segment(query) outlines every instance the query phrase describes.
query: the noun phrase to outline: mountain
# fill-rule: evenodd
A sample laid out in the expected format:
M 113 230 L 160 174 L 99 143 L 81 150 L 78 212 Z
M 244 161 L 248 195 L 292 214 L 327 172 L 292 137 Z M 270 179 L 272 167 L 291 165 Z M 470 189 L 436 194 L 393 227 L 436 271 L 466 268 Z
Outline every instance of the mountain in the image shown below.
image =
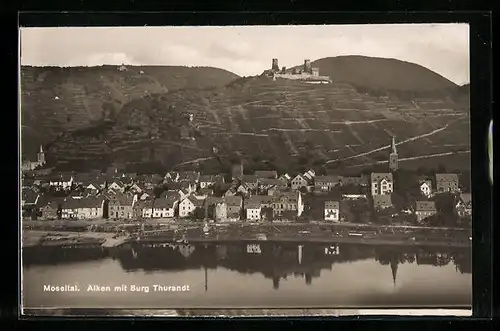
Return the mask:
M 273 80 L 263 76 L 237 79 L 224 86 L 208 90 L 180 90 L 137 98 L 125 104 L 112 121 L 86 128 L 65 133 L 48 146 L 48 155 L 71 169 L 79 166 L 96 167 L 119 163 L 135 166 L 155 164 L 162 171 L 175 167 L 199 165 L 205 171 L 217 171 L 238 159 L 244 160 L 247 168 L 272 166 L 281 171 L 293 172 L 312 167 L 321 167 L 326 164 L 331 168 L 340 169 L 386 161 L 392 136 L 396 137 L 400 159 L 408 165 L 434 167 L 441 163 L 452 168 L 469 168 L 469 134 L 468 103 L 457 101 L 453 96 L 400 98 L 396 95 L 374 95 L 360 92 L 350 84 L 337 82 L 319 85 L 281 79 Z M 413 87 L 426 85 L 414 81 Z M 426 75 L 411 78 L 416 79 Z
M 95 124 L 114 117 L 125 103 L 148 94 L 164 93 L 181 89 L 195 89 L 212 88 L 225 85 L 239 76 L 225 70 L 208 67 L 150 66 L 106 66 L 93 67 L 41 67 L 21 66 L 21 90 L 22 138 L 23 154 L 31 155 L 37 151 L 41 142 L 46 143 L 53 140 L 61 133 Z
M 457 85 L 440 75 L 422 66 L 416 64 L 394 59 L 359 56 L 339 56 L 323 58 L 312 62 L 312 66 L 319 68 L 320 75 L 330 76 L 331 79 L 338 82 L 347 83 L 357 88 L 366 89 L 370 91 L 406 91 L 414 93 L 433 92 L 457 87 Z M 302 64 L 293 68 L 301 69 L 304 65 Z

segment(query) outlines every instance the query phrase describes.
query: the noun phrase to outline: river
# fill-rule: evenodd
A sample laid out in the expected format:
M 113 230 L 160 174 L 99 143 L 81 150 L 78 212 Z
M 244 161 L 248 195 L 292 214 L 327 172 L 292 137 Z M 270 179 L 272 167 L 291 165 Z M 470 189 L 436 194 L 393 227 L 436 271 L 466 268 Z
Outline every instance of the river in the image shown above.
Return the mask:
M 255 247 L 244 244 L 197 244 L 193 245 L 127 244 L 113 250 L 89 249 L 33 248 L 23 250 L 23 308 L 83 308 L 126 309 L 147 308 L 151 309 L 198 308 L 308 308 L 411 307 L 466 307 L 472 304 L 471 250 L 462 248 L 427 248 L 339 244 L 331 247 L 317 243 L 276 243 L 264 242 Z M 53 291 L 55 286 L 75 286 L 79 291 Z M 96 291 L 97 287 L 105 291 Z

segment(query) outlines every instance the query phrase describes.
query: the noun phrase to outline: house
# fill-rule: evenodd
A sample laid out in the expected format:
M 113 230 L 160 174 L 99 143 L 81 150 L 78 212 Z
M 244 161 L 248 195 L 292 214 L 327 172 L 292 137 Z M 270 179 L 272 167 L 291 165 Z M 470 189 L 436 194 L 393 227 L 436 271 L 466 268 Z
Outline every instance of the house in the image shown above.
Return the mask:
M 54 177 L 49 181 L 49 183 L 50 187 L 56 190 L 70 190 L 73 186 L 73 184 L 74 180 L 72 175 L 62 174 L 59 175 Z
M 308 180 L 301 175 L 299 174 L 293 178 L 291 182 L 291 186 L 292 190 L 298 190 L 303 187 L 306 187 L 308 184 Z
M 304 208 L 304 205 L 302 200 L 302 196 L 300 192 L 283 192 L 278 195 L 274 197 L 271 206 L 273 209 L 273 215 L 276 216 L 282 215 L 283 212 L 288 211 L 294 211 L 296 216 L 301 216 Z
M 250 189 L 246 183 L 241 183 L 241 184 L 237 186 L 235 195 L 237 193 L 239 193 L 245 196 L 249 194 L 250 193 Z
M 243 201 L 242 197 L 238 196 L 230 196 L 224 198 L 224 202 L 226 205 L 227 210 L 226 215 L 227 215 L 227 219 L 232 220 L 238 220 L 241 218 L 241 214 L 243 206 Z
M 153 199 L 155 196 L 153 190 L 146 190 L 137 194 L 138 198 L 138 200 L 144 200 Z
M 246 219 L 251 221 L 254 220 L 261 220 L 261 200 L 257 197 L 259 196 L 253 196 L 245 202 L 246 218 Z
M 307 171 L 303 174 L 303 178 L 309 183 L 313 182 L 315 175 L 315 171 L 311 169 Z
M 373 198 L 373 205 L 375 210 L 381 210 L 393 207 L 392 202 L 392 197 L 389 193 L 385 195 L 375 195 L 371 198 Z
M 314 186 L 316 190 L 323 191 L 330 191 L 333 187 L 341 185 L 340 184 L 340 180 L 338 176 L 315 176 L 314 179 Z
M 141 204 L 140 203 L 142 214 L 141 212 L 141 217 L 145 219 L 152 218 L 153 216 L 153 211 L 154 201 L 153 199 L 149 199 L 147 200 L 143 200 Z
M 141 193 L 146 191 L 146 188 L 143 186 L 137 183 L 134 183 L 128 187 L 127 191 L 132 193 L 135 194 Z
M 428 198 L 432 196 L 432 181 L 430 180 L 420 180 L 419 183 L 419 188 L 422 195 Z
M 183 171 L 178 173 L 178 177 L 177 181 L 186 181 L 196 185 L 198 182 L 200 177 L 200 173 L 199 172 L 191 171 Z
M 254 174 L 255 176 L 260 179 L 277 179 L 278 177 L 277 172 L 275 171 L 262 170 L 258 170 L 254 172 Z
M 415 213 L 417 218 L 417 220 L 420 224 L 423 220 L 437 213 L 435 203 L 434 201 L 416 201 Z
M 252 191 L 257 189 L 258 185 L 258 177 L 254 175 L 243 175 L 241 178 L 241 183 L 246 185 L 247 188 Z
M 359 176 L 339 176 L 339 181 L 341 186 L 360 186 L 365 187 L 363 186 L 368 186 L 368 177 L 363 175 Z
M 285 174 L 281 175 L 278 179 L 279 180 L 286 186 L 288 186 L 289 185 L 292 178 L 287 174 Z
M 205 200 L 204 206 L 205 212 L 205 218 L 215 219 L 215 208 L 216 204 L 222 202 L 224 198 L 220 197 L 208 196 Z
M 98 184 L 94 182 L 84 186 L 85 190 L 87 190 L 91 192 L 95 192 L 96 193 L 101 191 L 102 189 L 102 187 Z
M 118 181 L 113 181 L 108 185 L 108 189 L 110 189 L 114 191 L 115 192 L 122 192 L 124 188 L 124 186 L 122 182 Z
M 179 178 L 179 173 L 174 171 L 173 171 L 166 173 L 166 175 L 164 176 L 164 180 L 168 182 L 177 182 L 177 181 Z
M 393 190 L 393 177 L 392 173 L 372 173 L 371 176 L 371 192 L 372 196 L 392 194 Z
M 134 215 L 133 210 L 133 205 L 138 199 L 137 195 L 133 196 L 122 194 L 117 194 L 109 197 L 108 210 L 108 217 L 112 219 L 132 219 Z
M 436 174 L 436 186 L 437 192 L 441 193 L 444 192 L 458 192 L 459 190 L 459 179 L 457 174 Z
M 136 219 L 147 218 L 151 218 L 152 213 L 153 201 L 154 200 L 138 200 L 134 203 L 133 208 L 133 217 Z
M 339 202 L 337 201 L 325 201 L 324 208 L 324 219 L 325 221 L 329 221 L 338 222 L 339 220 Z
M 203 208 L 204 203 L 204 199 L 198 199 L 191 195 L 190 196 L 184 197 L 182 201 L 179 204 L 179 217 L 183 217 L 183 218 L 191 216 L 199 208 Z
M 224 178 L 218 175 L 201 175 L 199 178 L 199 185 L 200 189 L 202 189 L 210 187 L 214 185 L 219 182 L 222 183 L 224 182 Z
M 152 218 L 170 218 L 174 217 L 176 208 L 178 203 L 176 196 L 172 195 L 158 198 L 154 200 L 153 207 L 153 213 Z
M 270 190 L 268 189 L 274 188 L 283 189 L 287 188 L 287 184 L 281 180 L 277 179 L 261 178 L 263 179 L 259 179 L 259 189 L 263 191 Z
M 181 180 L 177 182 L 179 187 L 183 192 L 185 194 L 190 194 L 195 192 L 196 190 L 196 183 L 189 180 Z
M 463 217 L 464 216 L 471 216 L 472 214 L 472 203 L 471 194 L 469 193 L 462 193 L 456 205 L 456 209 L 459 216 Z
M 61 210 L 61 219 L 95 219 L 104 218 L 105 214 L 105 209 L 107 209 L 107 200 L 102 197 L 87 197 L 89 198 L 75 199 L 68 199 L 62 203 Z
M 221 200 L 215 203 L 215 205 L 214 216 L 215 220 L 222 221 L 227 219 L 227 205 L 224 200 Z
M 56 201 L 50 201 L 40 207 L 40 218 L 47 220 L 52 220 L 59 219 L 61 215 L 61 208 L 60 204 Z
M 356 186 L 354 185 L 348 184 L 340 187 L 340 191 L 342 195 L 342 199 L 345 200 L 354 200 L 367 199 L 366 191 L 365 187 L 360 185 Z

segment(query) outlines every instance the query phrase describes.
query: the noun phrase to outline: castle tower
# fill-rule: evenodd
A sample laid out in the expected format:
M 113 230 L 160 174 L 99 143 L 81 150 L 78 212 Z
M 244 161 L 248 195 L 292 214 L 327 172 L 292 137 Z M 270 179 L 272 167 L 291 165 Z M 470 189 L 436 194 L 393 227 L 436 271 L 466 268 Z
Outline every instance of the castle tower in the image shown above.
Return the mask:
M 39 165 L 44 165 L 46 161 L 45 160 L 45 153 L 44 153 L 42 145 L 40 145 L 40 149 L 37 155 L 37 158 Z
M 304 65 L 303 72 L 306 73 L 312 74 L 312 70 L 311 61 L 309 59 L 305 59 L 304 61 Z
M 273 60 L 272 58 L 272 71 L 279 72 L 280 70 L 278 62 L 278 59 L 274 58 Z
M 391 172 L 397 171 L 398 169 L 398 155 L 396 147 L 395 138 L 396 137 L 392 137 L 391 152 L 389 156 L 389 167 Z

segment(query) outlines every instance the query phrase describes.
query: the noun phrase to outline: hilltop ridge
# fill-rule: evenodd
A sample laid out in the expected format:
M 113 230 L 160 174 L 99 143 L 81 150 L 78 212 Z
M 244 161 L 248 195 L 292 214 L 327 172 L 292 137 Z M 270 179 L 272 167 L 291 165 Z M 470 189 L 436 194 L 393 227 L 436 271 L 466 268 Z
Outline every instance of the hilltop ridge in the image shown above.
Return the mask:
M 126 66 L 120 71 L 120 66 L 105 65 L 93 67 L 44 67 L 22 66 L 21 70 L 22 140 L 23 154 L 35 154 L 40 144 L 52 141 L 59 135 L 69 130 L 73 130 L 95 125 L 112 118 L 118 113 L 123 105 L 132 100 L 149 94 L 164 93 L 181 89 L 196 89 L 213 88 L 224 85 L 240 76 L 222 69 L 207 67 L 155 66 Z
M 371 57 L 356 55 L 329 57 L 315 60 L 311 62 L 312 67 L 319 68 L 320 75 L 330 76 L 330 79 L 338 82 L 347 83 L 357 88 L 363 88 L 372 91 L 406 91 L 416 93 L 429 92 L 433 92 L 457 87 L 457 85 L 444 77 L 420 65 L 395 59 Z M 304 65 L 300 64 L 287 70 L 289 71 Z

